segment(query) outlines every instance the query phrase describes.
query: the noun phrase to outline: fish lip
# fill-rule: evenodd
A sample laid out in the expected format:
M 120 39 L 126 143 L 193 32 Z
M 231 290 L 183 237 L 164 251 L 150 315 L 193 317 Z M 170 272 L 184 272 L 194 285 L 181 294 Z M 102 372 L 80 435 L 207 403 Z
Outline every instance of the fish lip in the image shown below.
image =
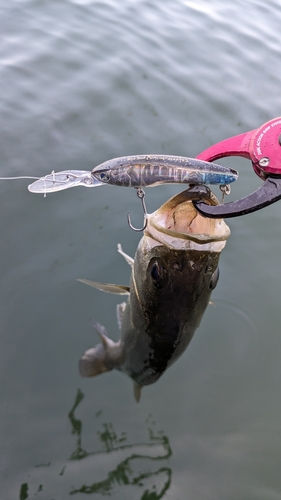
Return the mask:
M 205 186 L 195 186 L 186 190 L 171 198 L 152 214 L 148 215 L 148 223 L 144 234 L 160 244 L 163 244 L 170 248 L 196 248 L 201 250 L 220 251 L 225 245 L 225 241 L 230 237 L 230 229 L 222 219 L 216 219 L 217 223 L 213 223 L 214 219 L 207 218 L 200 215 L 196 210 L 192 202 L 194 200 L 201 200 L 208 204 L 215 205 L 220 205 L 219 201 L 212 191 Z

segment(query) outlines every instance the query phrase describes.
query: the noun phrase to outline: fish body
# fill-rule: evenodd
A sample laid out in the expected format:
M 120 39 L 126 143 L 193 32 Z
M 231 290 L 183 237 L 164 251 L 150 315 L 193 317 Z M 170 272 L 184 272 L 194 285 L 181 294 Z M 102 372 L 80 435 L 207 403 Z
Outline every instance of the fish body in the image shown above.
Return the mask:
M 85 281 L 98 289 L 113 293 L 128 294 L 128 300 L 117 307 L 117 318 L 121 333 L 119 343 L 110 340 L 104 327 L 96 323 L 95 326 L 103 342 L 95 347 L 86 351 L 80 360 L 79 367 L 82 376 L 92 376 L 116 368 L 133 378 L 135 398 L 139 400 L 141 388 L 157 381 L 169 366 L 177 360 L 187 347 L 195 331 L 199 326 L 210 299 L 211 293 L 217 283 L 219 274 L 218 265 L 220 254 L 230 234 L 230 230 L 223 220 L 203 218 L 194 208 L 192 200 L 199 199 L 211 204 L 219 204 L 211 191 L 206 186 L 197 186 L 189 189 L 173 197 L 152 214 L 148 215 L 148 224 L 143 236 L 139 243 L 134 260 L 126 255 L 119 246 L 119 250 L 132 267 L 130 287 Z
M 168 183 L 193 184 L 193 185 L 204 184 L 215 184 L 224 185 L 234 182 L 238 177 L 238 172 L 233 169 L 216 164 L 196 159 L 178 156 L 158 155 L 136 155 L 111 159 L 92 169 L 92 175 L 97 181 L 123 187 L 150 187 Z

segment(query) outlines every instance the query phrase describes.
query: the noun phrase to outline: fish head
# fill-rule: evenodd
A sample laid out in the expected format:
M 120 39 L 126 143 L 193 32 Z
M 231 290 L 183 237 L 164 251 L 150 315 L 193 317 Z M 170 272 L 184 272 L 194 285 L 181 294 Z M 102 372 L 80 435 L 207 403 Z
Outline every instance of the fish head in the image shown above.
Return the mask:
M 209 302 L 211 293 L 217 284 L 219 272 L 218 268 L 219 256 L 230 234 L 229 228 L 223 220 L 205 218 L 196 211 L 192 201 L 198 198 L 209 204 L 215 205 L 220 204 L 212 191 L 202 185 L 196 192 L 191 188 L 175 196 L 166 202 L 157 210 L 148 216 L 147 227 L 137 249 L 131 281 L 131 291 L 130 298 L 132 306 L 133 322 L 139 325 L 151 338 L 153 342 L 156 340 L 166 348 L 167 354 L 174 361 L 187 346 L 195 330 L 199 325 L 205 310 Z

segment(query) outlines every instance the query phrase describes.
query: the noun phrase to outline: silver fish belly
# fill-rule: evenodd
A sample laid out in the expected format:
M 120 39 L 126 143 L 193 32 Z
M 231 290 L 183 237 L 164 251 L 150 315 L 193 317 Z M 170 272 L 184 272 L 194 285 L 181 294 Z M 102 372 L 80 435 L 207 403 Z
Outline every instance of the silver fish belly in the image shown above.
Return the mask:
M 117 343 L 110 340 L 104 327 L 96 323 L 95 327 L 103 341 L 95 347 L 86 351 L 80 360 L 79 367 L 82 376 L 90 377 L 115 368 L 133 378 L 135 399 L 139 400 L 142 387 L 155 382 L 165 371 L 186 349 L 195 331 L 199 326 L 210 299 L 211 293 L 217 283 L 219 274 L 218 265 L 220 254 L 230 234 L 230 230 L 223 220 L 206 219 L 197 212 L 192 203 L 196 196 L 210 204 L 219 204 L 211 191 L 205 187 L 200 187 L 200 193 L 190 189 L 173 197 L 152 214 L 148 216 L 148 224 L 143 236 L 139 243 L 134 260 L 126 255 L 119 246 L 119 251 L 132 267 L 130 287 L 81 280 L 103 291 L 129 295 L 127 303 L 122 303 L 117 309 L 117 315 L 121 336 Z

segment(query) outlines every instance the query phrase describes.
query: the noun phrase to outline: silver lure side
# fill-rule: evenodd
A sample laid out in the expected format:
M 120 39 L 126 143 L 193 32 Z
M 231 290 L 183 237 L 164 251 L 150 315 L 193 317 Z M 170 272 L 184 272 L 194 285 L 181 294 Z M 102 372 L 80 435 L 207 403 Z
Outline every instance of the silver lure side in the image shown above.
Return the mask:
M 96 182 L 108 183 L 116 186 L 131 187 L 150 187 L 168 183 L 195 184 L 215 184 L 224 185 L 234 182 L 238 177 L 238 172 L 233 169 L 213 163 L 187 157 L 163 155 L 136 155 L 111 159 L 94 168 L 91 173 Z
M 165 203 L 155 212 L 148 216 L 148 224 L 143 236 L 139 243 L 134 260 L 126 255 L 119 246 L 119 251 L 132 267 L 130 287 L 93 282 L 86 280 L 80 280 L 103 291 L 122 294 L 129 294 L 128 301 L 117 307 L 117 318 L 121 333 L 120 341 L 116 343 L 110 340 L 104 327 L 96 323 L 95 327 L 98 332 L 102 342 L 95 347 L 85 352 L 79 363 L 80 375 L 90 377 L 115 368 L 133 378 L 135 399 L 139 400 L 142 387 L 155 382 L 165 371 L 186 349 L 195 331 L 199 326 L 210 299 L 211 293 L 218 281 L 218 265 L 220 253 L 224 247 L 231 232 L 223 220 L 209 219 L 201 216 L 194 208 L 192 200 L 199 199 L 213 205 L 218 204 L 218 200 L 205 185 L 198 188 L 191 188 L 175 196 Z

